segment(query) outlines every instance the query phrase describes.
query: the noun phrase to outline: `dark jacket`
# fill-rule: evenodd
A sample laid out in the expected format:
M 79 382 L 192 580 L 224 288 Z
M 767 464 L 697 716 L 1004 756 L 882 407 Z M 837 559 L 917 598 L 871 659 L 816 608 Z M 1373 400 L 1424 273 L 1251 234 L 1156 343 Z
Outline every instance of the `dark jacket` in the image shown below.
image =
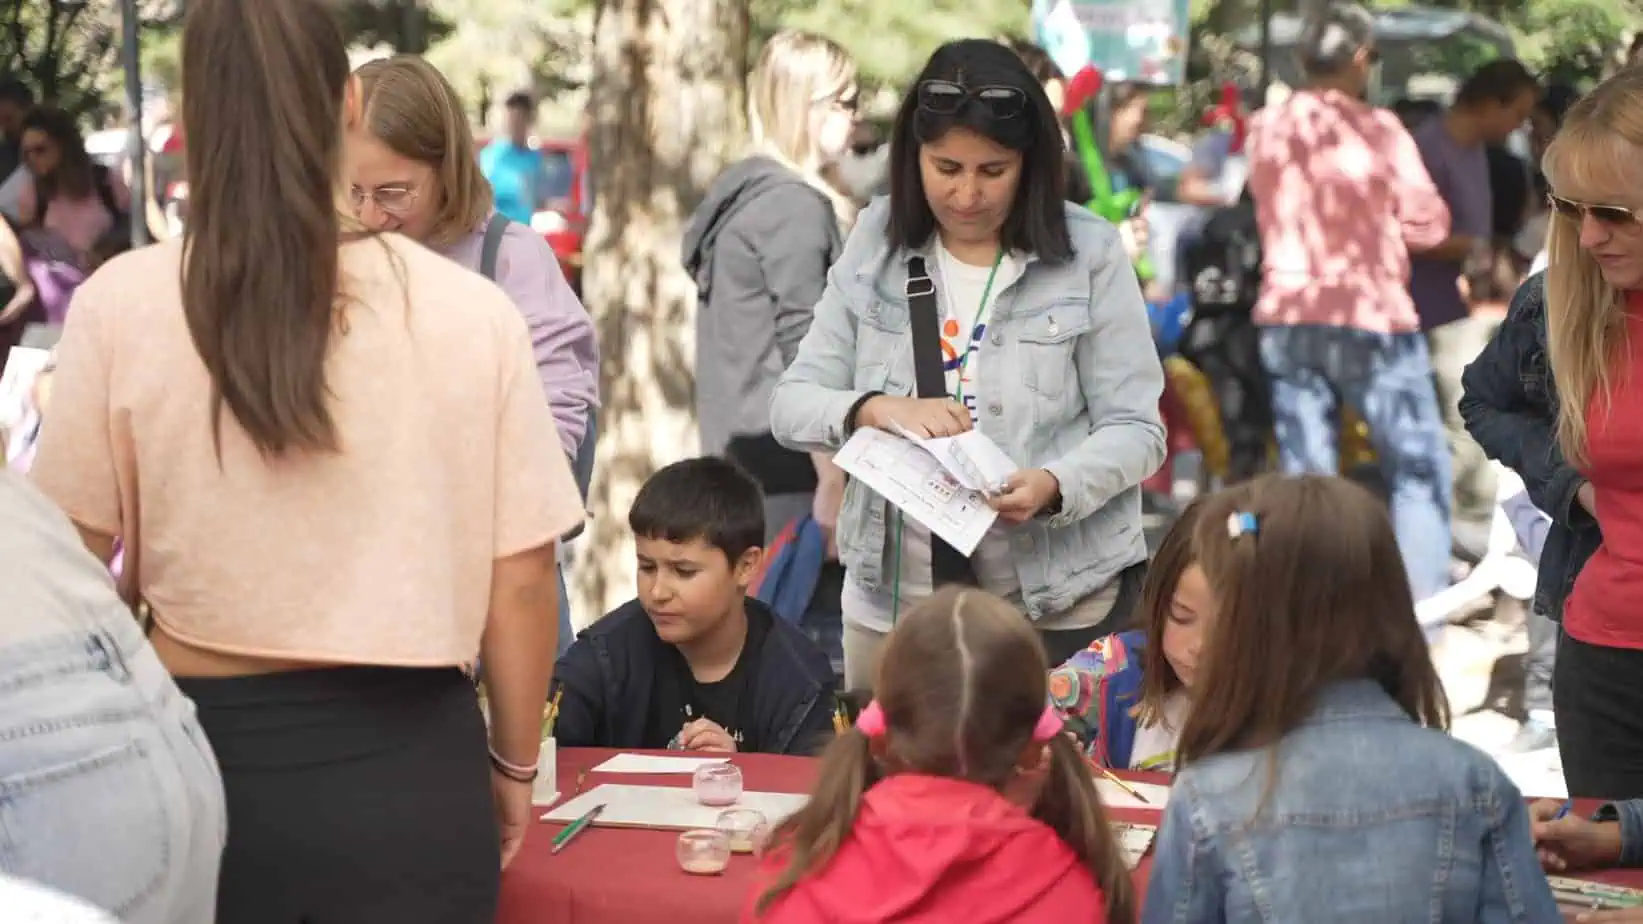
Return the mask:
M 559 746 L 631 749 L 662 746 L 644 739 L 665 645 L 637 599 L 625 604 L 583 631 L 557 663 L 554 683 L 562 692 L 554 736 Z M 835 681 L 830 659 L 796 628 L 776 617 L 758 600 L 747 599 L 748 617 L 769 620 L 768 632 L 753 665 L 748 691 L 758 749 L 766 753 L 813 754 L 830 739 L 835 705 Z
M 753 155 L 722 172 L 692 216 L 683 240 L 682 261 L 698 288 L 696 344 L 696 395 L 702 452 L 735 458 L 759 481 L 767 495 L 814 491 L 815 471 L 807 455 L 780 447 L 770 435 L 769 404 L 777 379 L 794 358 L 825 287 L 828 269 L 841 252 L 843 240 L 830 199 L 795 171 L 767 157 Z
M 1554 619 L 1561 619 L 1563 605 L 1582 567 L 1603 540 L 1597 522 L 1575 499 L 1584 478 L 1566 462 L 1556 443 L 1555 428 L 1558 400 L 1546 350 L 1544 273 L 1531 276 L 1514 294 L 1506 319 L 1476 360 L 1465 369 L 1460 410 L 1468 430 L 1489 457 L 1515 471 L 1524 480 L 1530 500 L 1554 520 L 1539 561 L 1534 607 Z

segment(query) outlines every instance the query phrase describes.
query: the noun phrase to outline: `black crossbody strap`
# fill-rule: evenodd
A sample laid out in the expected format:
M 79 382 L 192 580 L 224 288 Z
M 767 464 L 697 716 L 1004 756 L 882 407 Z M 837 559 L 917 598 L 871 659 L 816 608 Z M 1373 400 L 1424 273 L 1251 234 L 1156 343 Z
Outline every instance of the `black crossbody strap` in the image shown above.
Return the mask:
M 909 307 L 916 389 L 916 396 L 922 398 L 944 398 L 948 395 L 940 336 L 941 314 L 936 295 L 936 288 L 923 257 L 909 258 L 906 291 Z M 967 557 L 939 537 L 932 534 L 932 586 L 937 587 L 953 583 L 975 585 L 977 581 L 972 564 Z
M 908 275 L 906 290 L 910 313 L 916 390 L 917 398 L 938 398 L 947 396 L 946 380 L 940 344 L 940 310 L 937 302 L 935 283 L 928 273 L 925 258 L 913 257 L 908 260 Z

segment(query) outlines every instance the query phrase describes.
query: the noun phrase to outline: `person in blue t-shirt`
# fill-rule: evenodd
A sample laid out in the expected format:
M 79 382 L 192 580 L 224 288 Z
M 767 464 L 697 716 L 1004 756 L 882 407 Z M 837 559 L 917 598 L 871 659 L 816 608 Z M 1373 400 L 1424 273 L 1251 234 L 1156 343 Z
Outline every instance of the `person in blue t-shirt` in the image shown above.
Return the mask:
M 505 104 L 508 137 L 495 140 L 485 147 L 480 154 L 481 171 L 492 186 L 497 211 L 513 221 L 528 225 L 546 198 L 545 163 L 542 153 L 531 145 L 529 139 L 536 115 L 536 103 L 529 94 L 521 92 L 510 95 Z

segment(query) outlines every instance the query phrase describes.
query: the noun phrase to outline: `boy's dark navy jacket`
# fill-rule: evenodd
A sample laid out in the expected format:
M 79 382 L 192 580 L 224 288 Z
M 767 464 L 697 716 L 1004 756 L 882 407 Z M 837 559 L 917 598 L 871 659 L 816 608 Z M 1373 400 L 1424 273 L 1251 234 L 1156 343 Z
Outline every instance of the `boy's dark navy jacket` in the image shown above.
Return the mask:
M 1555 439 L 1558 397 L 1547 353 L 1544 272 L 1528 278 L 1514 294 L 1505 320 L 1477 359 L 1465 369 L 1459 410 L 1472 437 L 1490 457 L 1521 475 L 1532 503 L 1553 519 L 1539 562 L 1534 608 L 1558 621 L 1564 604 L 1582 567 L 1603 541 L 1597 520 L 1579 504 L 1576 492 L 1585 479 L 1564 459 Z
M 630 601 L 583 631 L 556 664 L 555 687 L 563 691 L 553 737 L 561 747 L 591 746 L 629 749 L 662 746 L 644 740 L 656 683 L 664 668 L 662 657 L 667 647 L 637 600 Z M 768 619 L 769 629 L 754 664 L 749 691 L 754 729 L 748 750 L 785 754 L 815 754 L 832 736 L 835 705 L 835 678 L 830 660 L 805 634 L 775 615 L 757 599 L 746 599 L 749 619 Z

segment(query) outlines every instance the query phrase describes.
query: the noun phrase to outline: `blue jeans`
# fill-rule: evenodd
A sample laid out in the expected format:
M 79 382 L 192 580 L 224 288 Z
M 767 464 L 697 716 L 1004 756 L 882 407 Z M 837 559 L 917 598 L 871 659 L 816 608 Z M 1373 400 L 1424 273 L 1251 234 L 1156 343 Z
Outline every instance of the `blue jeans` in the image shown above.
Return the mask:
M 1388 490 L 1394 527 L 1415 600 L 1423 600 L 1450 585 L 1451 463 L 1425 338 L 1420 333 L 1386 334 L 1327 326 L 1263 327 L 1260 345 L 1262 364 L 1271 380 L 1274 421 L 1281 470 L 1286 473 L 1338 474 L 1338 420 L 1341 401 L 1355 409 L 1365 421 Z
M 215 916 L 219 869 L 226 836 L 224 791 L 217 763 L 188 699 L 182 695 L 111 588 L 107 606 L 81 608 L 87 623 L 0 650 L 0 872 L 42 883 L 106 909 L 127 924 L 211 924 Z

